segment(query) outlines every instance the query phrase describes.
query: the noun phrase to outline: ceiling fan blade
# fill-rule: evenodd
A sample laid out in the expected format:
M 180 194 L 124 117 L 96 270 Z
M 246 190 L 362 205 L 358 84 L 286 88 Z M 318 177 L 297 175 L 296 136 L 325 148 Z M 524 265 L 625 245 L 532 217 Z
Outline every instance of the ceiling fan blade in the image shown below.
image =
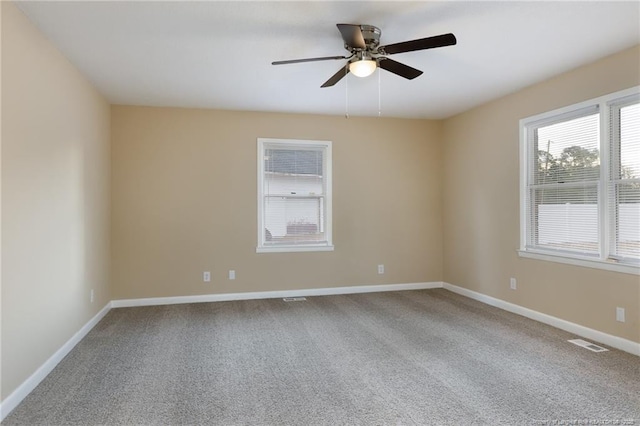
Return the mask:
M 451 33 L 436 36 L 402 42 L 380 47 L 378 49 L 381 53 L 390 54 L 394 54 L 426 49 L 442 47 L 456 44 L 457 42 L 456 37 Z
M 423 72 L 414 68 L 388 58 L 381 58 L 379 61 L 379 67 L 395 74 L 410 80 L 420 76 Z
M 349 64 L 347 64 L 326 81 L 321 87 L 322 88 L 330 87 L 334 85 L 349 73 Z
M 322 61 L 329 60 L 348 59 L 347 57 L 343 56 L 330 56 L 328 57 L 321 57 L 301 59 L 300 59 L 277 61 L 272 62 L 272 65 L 277 65 L 290 64 L 308 62 Z
M 360 25 L 346 24 L 336 24 L 341 34 L 344 41 L 348 46 L 356 48 L 365 49 L 366 47 L 365 41 L 362 33 Z

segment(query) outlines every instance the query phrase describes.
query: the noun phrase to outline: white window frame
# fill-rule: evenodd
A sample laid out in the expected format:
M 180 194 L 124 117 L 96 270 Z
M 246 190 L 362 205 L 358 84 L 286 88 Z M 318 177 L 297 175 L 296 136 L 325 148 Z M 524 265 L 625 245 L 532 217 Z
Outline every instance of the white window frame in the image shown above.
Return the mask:
M 305 140 L 257 138 L 258 206 L 257 211 L 258 215 L 257 242 L 256 253 L 287 252 L 310 252 L 333 251 L 334 247 L 332 241 L 332 154 L 331 141 Z M 289 149 L 294 149 L 298 148 L 305 149 L 313 148 L 323 150 L 323 178 L 325 187 L 324 202 L 325 209 L 324 213 L 325 221 L 324 225 L 325 233 L 325 242 L 319 243 L 292 244 L 288 245 L 282 244 L 271 246 L 265 245 L 264 206 L 265 197 L 264 190 L 264 158 L 265 150 L 275 148 L 279 147 Z
M 619 104 L 621 100 L 635 96 L 640 98 L 640 86 L 620 91 L 583 102 L 522 119 L 519 123 L 520 131 L 520 247 L 518 251 L 519 256 L 523 257 L 632 274 L 640 275 L 640 264 L 611 255 L 613 219 L 610 203 L 611 172 L 610 167 L 611 143 L 612 137 L 609 124 L 612 107 Z M 597 108 L 600 115 L 600 178 L 598 184 L 598 205 L 599 219 L 598 230 L 600 250 L 599 256 L 595 257 L 568 252 L 559 252 L 538 247 L 532 247 L 527 244 L 531 225 L 529 203 L 529 182 L 532 175 L 532 162 L 533 149 L 530 133 L 542 123 L 549 124 L 555 121 L 563 121 L 568 117 L 572 117 L 590 108 Z

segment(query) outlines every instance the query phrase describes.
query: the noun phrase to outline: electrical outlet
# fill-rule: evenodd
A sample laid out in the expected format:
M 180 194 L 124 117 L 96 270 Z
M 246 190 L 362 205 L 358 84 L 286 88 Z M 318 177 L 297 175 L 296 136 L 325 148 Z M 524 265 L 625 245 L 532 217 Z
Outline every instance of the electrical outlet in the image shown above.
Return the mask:
M 211 275 L 210 271 L 204 271 L 203 274 L 203 282 L 210 282 L 211 280 Z
M 517 288 L 517 283 L 516 278 L 511 277 L 510 280 L 510 289 L 512 290 L 516 290 Z
M 235 270 L 229 270 L 228 276 L 229 278 L 229 280 L 235 280 L 236 276 Z
M 616 307 L 616 321 L 625 323 L 625 309 L 621 307 Z
M 90 303 L 93 303 L 94 301 L 94 291 L 95 290 L 91 289 L 90 294 Z
M 383 264 L 379 264 L 378 267 L 378 274 L 384 274 L 384 266 Z

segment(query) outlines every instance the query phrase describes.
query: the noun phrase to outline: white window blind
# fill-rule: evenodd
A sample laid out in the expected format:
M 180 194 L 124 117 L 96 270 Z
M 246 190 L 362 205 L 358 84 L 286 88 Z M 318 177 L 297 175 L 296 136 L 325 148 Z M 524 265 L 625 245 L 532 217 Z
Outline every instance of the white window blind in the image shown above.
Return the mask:
M 635 88 L 521 120 L 521 255 L 531 257 L 540 254 L 539 258 L 640 274 L 640 88 Z
M 610 131 L 612 143 L 610 149 L 609 203 L 611 222 L 611 257 L 619 259 L 640 259 L 640 105 L 637 95 L 616 102 L 610 106 Z
M 555 117 L 532 126 L 530 134 L 532 139 L 531 176 L 529 186 L 529 207 L 530 233 L 527 246 L 552 250 L 576 252 L 588 255 L 597 255 L 599 251 L 598 226 L 599 222 L 598 207 L 598 190 L 600 175 L 599 134 L 599 116 L 597 106 L 577 111 L 564 117 L 559 121 Z
M 258 251 L 303 251 L 332 249 L 331 234 L 331 143 L 324 141 L 307 141 L 258 139 L 259 162 L 258 167 L 259 183 Z

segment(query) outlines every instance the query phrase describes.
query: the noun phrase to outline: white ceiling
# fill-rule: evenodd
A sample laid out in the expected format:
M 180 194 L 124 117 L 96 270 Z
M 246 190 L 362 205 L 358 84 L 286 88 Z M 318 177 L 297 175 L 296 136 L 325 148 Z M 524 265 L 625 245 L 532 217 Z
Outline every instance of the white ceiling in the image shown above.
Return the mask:
M 59 49 L 94 85 L 113 104 L 192 107 L 221 109 L 313 113 L 343 115 L 347 106 L 351 116 L 378 116 L 379 85 L 382 116 L 421 118 L 444 118 L 563 72 L 640 43 L 640 1 L 617 2 L 488 2 L 482 1 L 376 2 L 256 2 L 242 1 L 220 2 L 149 2 L 46 1 L 42 2 L 21 2 L 17 5 Z M 346 54 L 336 23 L 365 24 L 375 25 L 382 30 L 381 45 L 452 32 L 459 39 L 456 46 L 393 55 L 393 59 L 424 71 L 420 77 L 410 81 L 382 70 L 379 83 L 378 73 L 363 79 L 350 75 L 331 88 L 320 89 L 321 85 L 341 67 L 344 61 L 330 61 L 272 66 L 271 61 Z

